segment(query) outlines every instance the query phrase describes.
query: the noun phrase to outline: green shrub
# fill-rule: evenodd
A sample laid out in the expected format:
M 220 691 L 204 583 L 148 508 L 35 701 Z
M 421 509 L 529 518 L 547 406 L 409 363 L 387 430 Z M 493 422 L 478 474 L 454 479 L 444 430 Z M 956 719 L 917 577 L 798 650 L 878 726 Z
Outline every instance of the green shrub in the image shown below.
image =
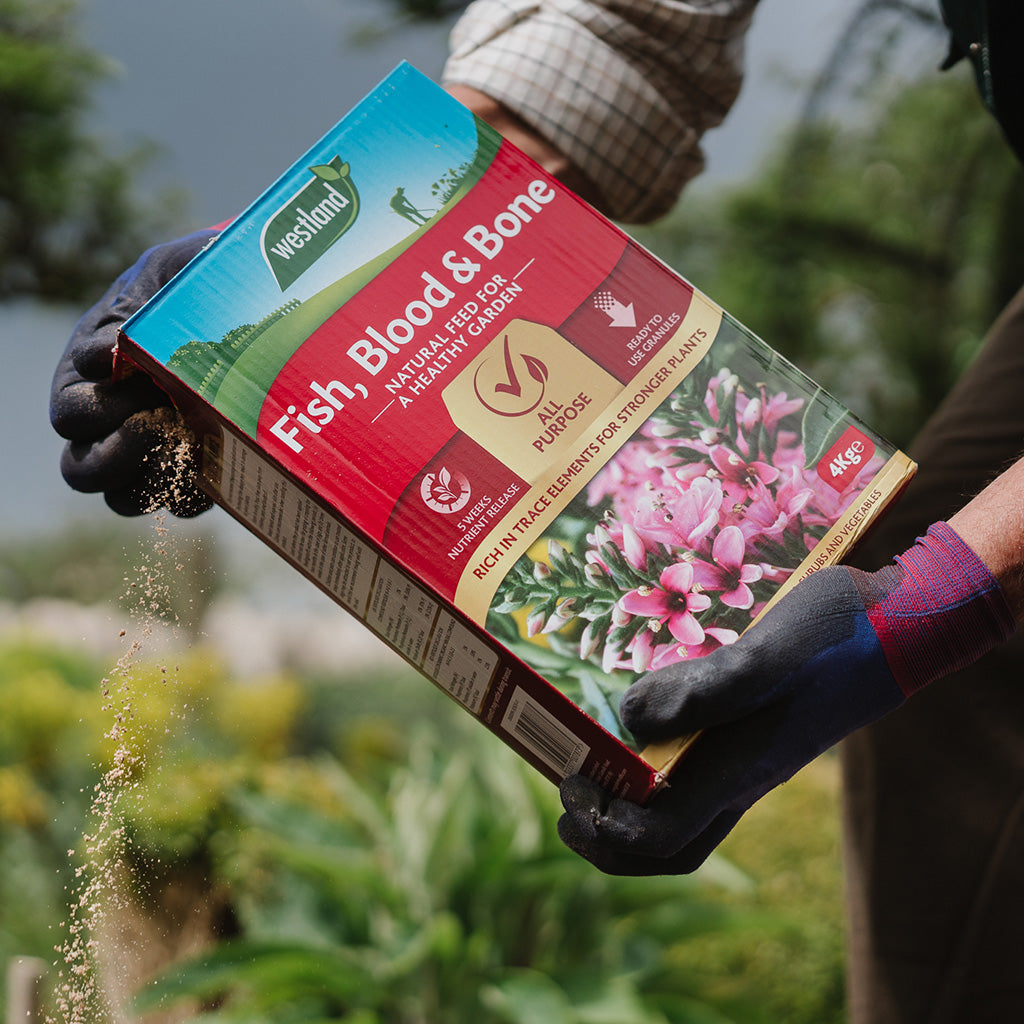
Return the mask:
M 700 978 L 670 969 L 670 958 L 693 937 L 734 930 L 750 922 L 745 911 L 709 899 L 710 885 L 742 890 L 747 881 L 721 861 L 699 877 L 616 880 L 595 871 L 560 844 L 553 828 L 558 812 L 557 791 L 508 751 L 472 745 L 454 752 L 435 729 L 420 727 L 405 762 L 383 777 L 359 779 L 332 759 L 315 762 L 323 792 L 317 801 L 240 786 L 232 801 L 239 828 L 216 838 L 215 872 L 230 883 L 243 936 L 175 969 L 144 989 L 134 1009 L 150 1010 L 186 996 L 210 1003 L 209 1020 L 432 1022 L 616 1022 L 620 1024 L 727 1019 L 708 1002 Z
M 154 937 L 197 915 L 209 919 L 213 947 L 144 985 L 134 1012 L 199 1005 L 209 1020 L 396 1022 L 552 1022 L 666 1024 L 693 1021 L 831 1024 L 842 1019 L 842 939 L 833 789 L 806 772 L 757 805 L 707 870 L 689 879 L 613 879 L 599 873 L 562 846 L 556 835 L 558 792 L 442 694 L 411 672 L 362 673 L 333 679 L 232 679 L 208 653 L 195 649 L 166 666 L 140 662 L 105 676 L 103 666 L 76 654 L 10 640 L 0 643 L 0 697 L 8 715 L 0 725 L 0 956 L 52 956 L 76 892 L 94 787 L 113 762 L 112 721 L 126 715 L 122 742 L 132 753 L 131 771 L 115 810 L 124 831 L 122 889 L 108 893 L 112 913 L 152 919 Z M 168 899 L 184 892 L 193 903 L 167 917 Z M 115 960 L 138 952 L 113 948 Z

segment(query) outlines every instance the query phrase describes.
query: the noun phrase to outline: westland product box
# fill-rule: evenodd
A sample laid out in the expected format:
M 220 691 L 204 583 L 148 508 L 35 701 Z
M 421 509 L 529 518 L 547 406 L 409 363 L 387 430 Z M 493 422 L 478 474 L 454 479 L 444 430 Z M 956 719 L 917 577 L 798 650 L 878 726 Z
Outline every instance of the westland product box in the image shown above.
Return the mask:
M 199 440 L 202 483 L 213 498 L 554 781 L 577 771 L 640 803 L 661 785 L 689 740 L 637 751 L 617 716 L 619 696 L 639 675 L 728 645 L 786 586 L 843 556 L 907 481 L 913 465 L 780 356 L 416 71 L 403 64 L 281 177 L 125 326 L 118 353 L 168 390 Z

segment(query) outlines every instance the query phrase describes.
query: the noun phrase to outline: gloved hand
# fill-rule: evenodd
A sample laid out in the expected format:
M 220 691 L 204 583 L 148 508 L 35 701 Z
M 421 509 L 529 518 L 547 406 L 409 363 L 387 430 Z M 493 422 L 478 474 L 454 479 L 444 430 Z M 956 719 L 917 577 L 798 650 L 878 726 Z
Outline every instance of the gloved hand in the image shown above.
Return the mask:
M 622 720 L 642 745 L 706 729 L 670 777 L 668 786 L 645 807 L 609 796 L 591 781 L 572 775 L 560 787 L 566 812 L 558 824 L 564 843 L 608 873 L 635 875 L 685 873 L 698 868 L 754 802 L 849 733 L 894 709 L 922 686 L 972 662 L 1013 632 L 1016 621 L 996 579 L 947 523 L 938 523 L 893 565 L 870 574 L 844 566 L 822 569 L 805 579 L 731 646 L 643 677 L 624 694 L 621 707 Z
M 144 373 L 136 373 L 116 382 L 112 380 L 113 357 L 118 328 L 217 234 L 217 230 L 203 230 L 148 250 L 78 322 L 56 370 L 51 390 L 50 415 L 53 428 L 68 441 L 61 460 L 61 471 L 69 486 L 83 492 L 103 492 L 110 508 L 123 515 L 137 515 L 166 506 L 174 514 L 189 518 L 209 508 L 212 501 L 195 485 L 194 469 L 183 456 L 190 448 L 188 436 L 166 394 Z

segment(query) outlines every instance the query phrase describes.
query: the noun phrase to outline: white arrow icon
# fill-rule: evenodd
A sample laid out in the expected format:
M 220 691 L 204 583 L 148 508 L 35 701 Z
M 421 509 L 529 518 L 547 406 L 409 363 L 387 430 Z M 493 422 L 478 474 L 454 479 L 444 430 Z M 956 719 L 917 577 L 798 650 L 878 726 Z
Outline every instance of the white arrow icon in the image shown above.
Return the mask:
M 594 300 L 595 306 L 605 312 L 610 318 L 610 327 L 627 327 L 631 328 L 636 326 L 634 307 L 633 302 L 625 306 L 609 292 L 597 293 Z

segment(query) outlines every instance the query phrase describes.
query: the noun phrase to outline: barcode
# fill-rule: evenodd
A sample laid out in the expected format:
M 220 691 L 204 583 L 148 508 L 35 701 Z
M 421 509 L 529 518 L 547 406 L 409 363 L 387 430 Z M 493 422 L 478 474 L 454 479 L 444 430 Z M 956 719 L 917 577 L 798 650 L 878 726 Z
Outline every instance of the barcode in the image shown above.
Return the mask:
M 565 727 L 550 713 L 525 693 L 521 688 L 516 688 L 501 723 L 502 727 L 548 766 L 564 777 L 574 773 L 583 763 L 590 750 L 577 736 Z

